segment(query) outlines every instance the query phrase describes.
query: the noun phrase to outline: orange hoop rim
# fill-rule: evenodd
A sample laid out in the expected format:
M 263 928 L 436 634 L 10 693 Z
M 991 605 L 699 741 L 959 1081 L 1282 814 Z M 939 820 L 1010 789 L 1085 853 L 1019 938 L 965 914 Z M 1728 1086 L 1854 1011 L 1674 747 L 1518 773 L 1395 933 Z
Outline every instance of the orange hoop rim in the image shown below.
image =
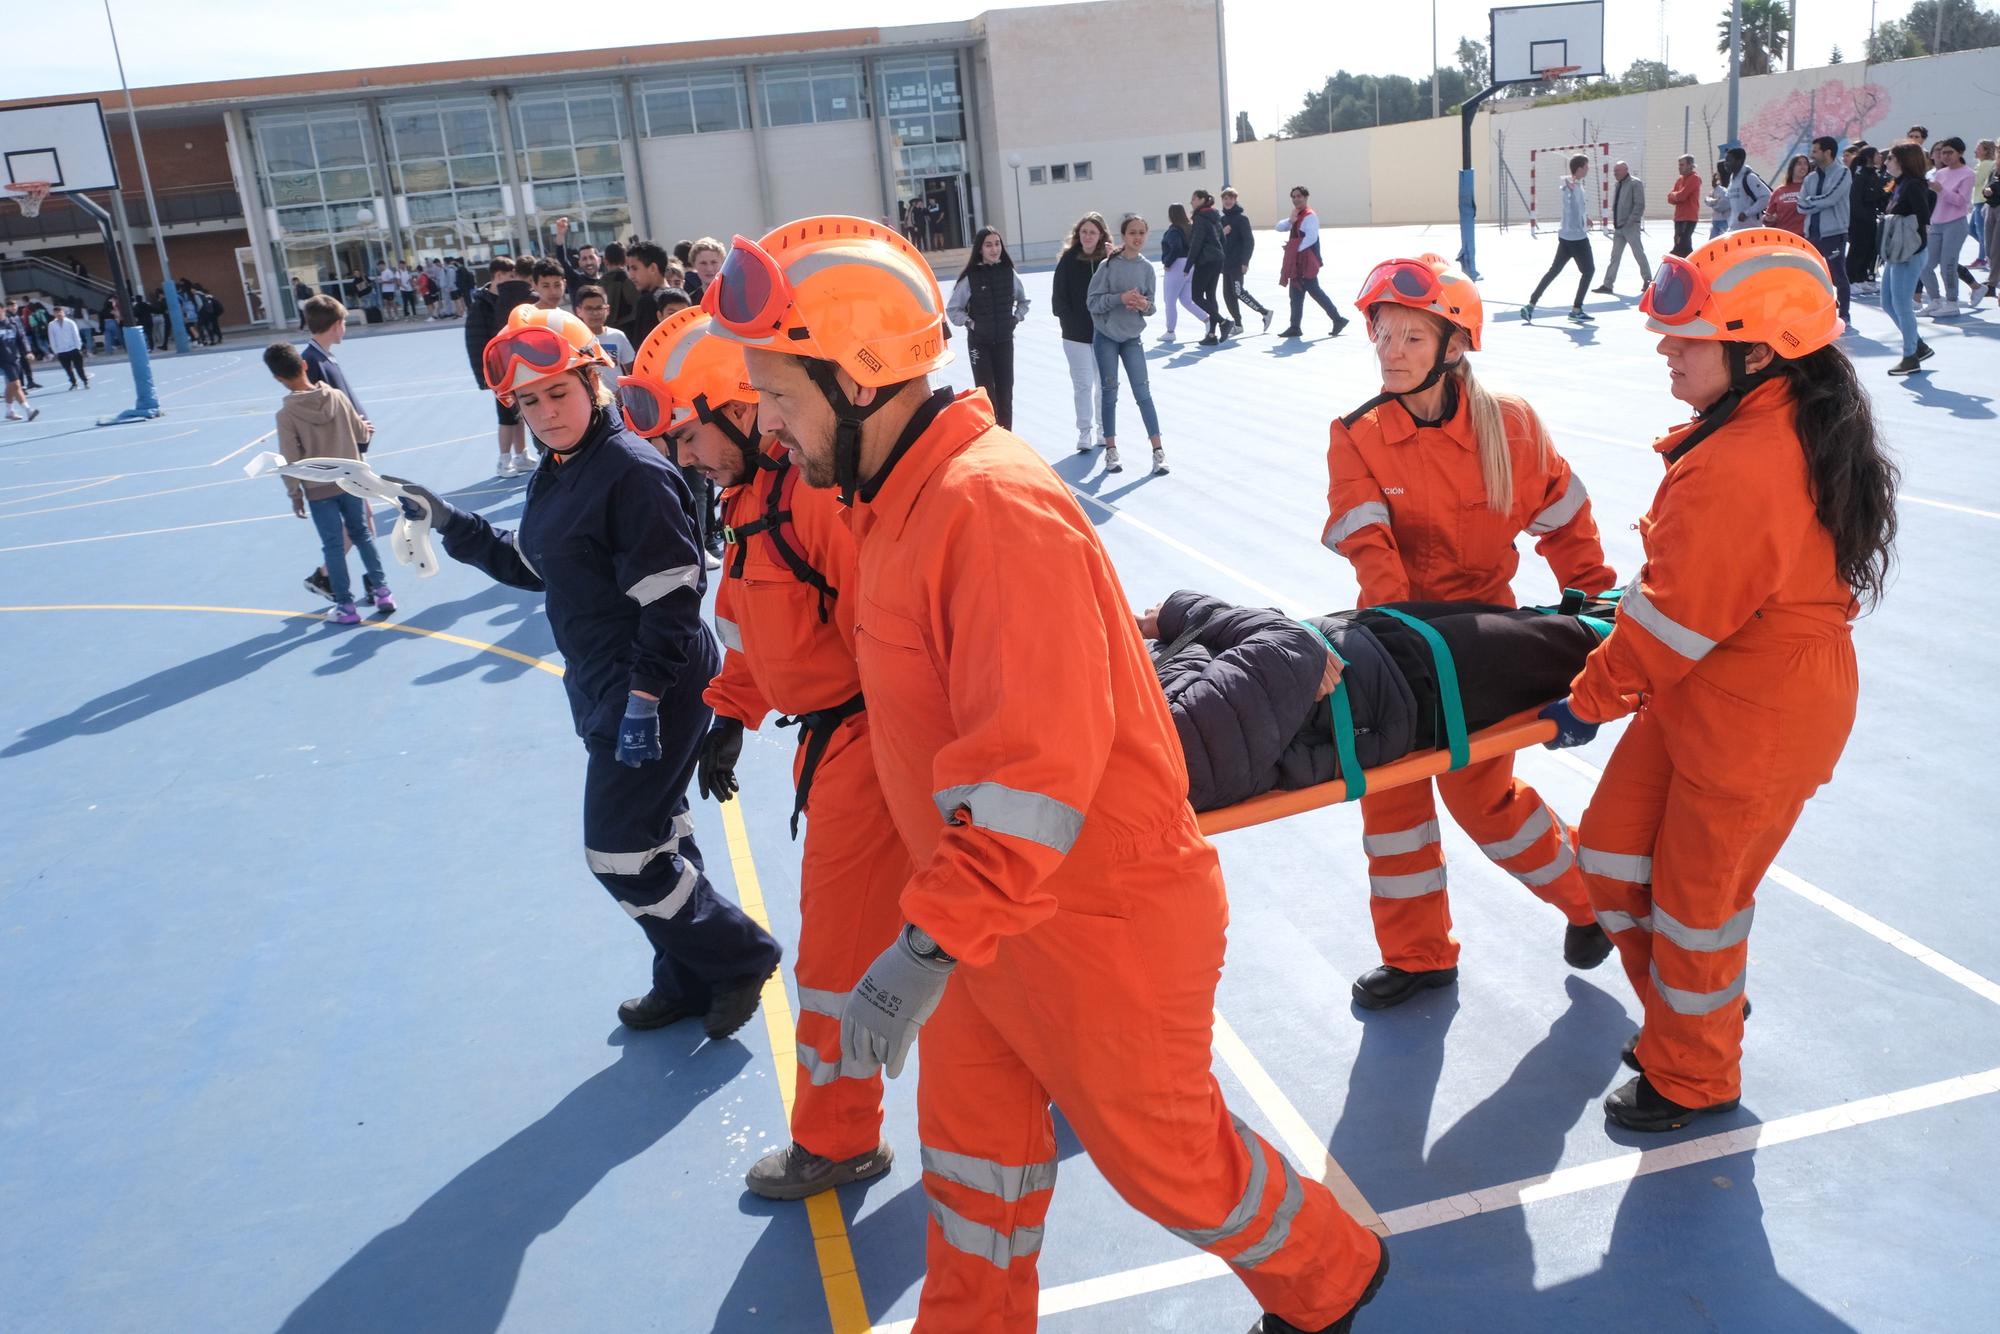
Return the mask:
M 1539 77 L 1543 82 L 1552 82 L 1557 79 L 1570 76 L 1580 69 L 1581 65 L 1567 65 L 1561 66 L 1549 67 L 1540 72 Z
M 53 191 L 54 183 L 46 180 L 5 182 L 5 190 L 14 195 L 24 217 L 37 217 L 42 206 Z

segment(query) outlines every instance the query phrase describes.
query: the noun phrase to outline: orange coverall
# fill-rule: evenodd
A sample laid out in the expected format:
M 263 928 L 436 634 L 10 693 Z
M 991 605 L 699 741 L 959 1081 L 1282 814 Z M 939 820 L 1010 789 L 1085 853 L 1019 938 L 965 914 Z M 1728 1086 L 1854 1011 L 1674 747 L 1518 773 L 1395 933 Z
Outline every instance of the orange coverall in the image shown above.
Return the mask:
M 879 1066 L 851 1070 L 843 1065 L 839 1017 L 849 992 L 902 925 L 897 898 L 910 873 L 907 852 L 889 820 L 869 743 L 869 715 L 863 711 L 834 726 L 809 787 L 801 878 L 801 929 L 794 971 L 799 995 L 796 1041 L 798 1068 L 790 1130 L 795 1141 L 811 1152 L 838 1161 L 871 1151 L 881 1142 L 882 1082 Z M 839 595 L 828 600 L 794 574 L 766 532 L 740 539 L 728 551 L 716 596 L 716 630 L 725 650 L 723 665 L 703 696 L 716 713 L 756 729 L 770 711 L 796 716 L 832 709 L 860 694 L 853 644 L 856 557 L 852 538 L 834 494 L 804 486 L 796 470 L 760 467 L 747 483 L 724 493 L 724 523 L 738 529 L 763 518 L 774 486 L 791 516 L 779 534 Z M 804 724 L 793 776 L 799 780 L 806 756 Z M 766 456 L 783 460 L 784 448 L 772 442 Z
M 939 393 L 912 422 L 913 445 L 853 511 L 860 556 L 857 650 L 888 806 L 917 867 L 901 899 L 906 917 L 961 960 L 935 1013 L 920 1032 L 919 1124 L 929 1217 L 921 1331 L 1030 1331 L 1036 1326 L 1038 1253 L 1057 1169 L 1051 1099 L 1123 1199 L 1184 1239 L 1226 1260 L 1263 1306 L 1307 1330 L 1331 1324 L 1356 1303 L 1380 1260 L 1379 1243 L 1226 1108 L 1211 1069 L 1212 1004 L 1224 956 L 1226 893 L 1215 850 L 1198 833 L 1177 735 L 1111 561 L 1067 487 L 1024 441 L 997 426 L 984 395 Z
M 1592 653 L 1572 687 L 1571 705 L 1585 721 L 1607 721 L 1638 710 L 1615 750 L 1579 829 L 1580 857 L 1600 922 L 1610 933 L 1645 1011 L 1638 1056 L 1654 1089 L 1682 1106 L 1709 1107 L 1740 1096 L 1742 1003 L 1755 891 L 1811 794 L 1831 776 L 1853 721 L 1859 685 L 1849 626 L 1856 602 L 1837 572 L 1831 536 L 1817 520 L 1788 386 L 1773 382 L 1756 387 L 1722 428 L 1669 465 L 1641 528 L 1647 559 L 1624 596 L 1612 635 Z M 1694 428 L 1692 422 L 1658 442 L 1664 455 Z
M 1338 419 L 1331 426 L 1329 516 L 1321 541 L 1356 567 L 1362 607 L 1401 601 L 1463 600 L 1517 606 L 1510 582 L 1520 563 L 1515 539 L 1527 531 L 1564 586 L 1596 594 L 1613 585 L 1584 485 L 1551 446 L 1540 420 L 1523 400 L 1499 397 L 1513 458 L 1514 505 L 1504 514 L 1489 507 L 1467 400 L 1439 427 L 1419 426 L 1398 399 L 1381 404 L 1349 425 Z M 1411 972 L 1455 967 L 1460 947 L 1451 934 L 1446 871 L 1430 783 L 1414 783 L 1361 797 L 1374 926 L 1384 963 Z M 1504 756 L 1437 777 L 1436 788 L 1454 819 L 1493 861 L 1577 926 L 1591 921 L 1588 891 L 1577 869 L 1568 827 L 1530 786 L 1512 778 L 1512 756 Z

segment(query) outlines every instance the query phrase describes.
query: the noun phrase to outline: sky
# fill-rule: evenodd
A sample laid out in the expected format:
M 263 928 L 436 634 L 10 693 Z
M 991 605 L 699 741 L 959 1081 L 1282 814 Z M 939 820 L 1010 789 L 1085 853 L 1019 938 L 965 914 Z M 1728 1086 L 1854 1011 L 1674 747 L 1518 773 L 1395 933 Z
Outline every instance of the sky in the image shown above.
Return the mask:
M 828 0 L 764 0 L 747 12 L 730 5 L 591 5 L 583 13 L 629 13 L 632 19 L 598 30 L 557 26 L 544 0 L 341 0 L 300 22 L 274 22 L 271 0 L 199 0 L 200 24 L 189 23 L 186 0 L 111 0 L 132 87 L 463 58 L 872 25 L 893 26 L 963 19 L 991 9 L 1020 7 L 1003 0 L 873 0 L 865 6 Z M 1432 22 L 1424 3 L 1381 4 L 1374 0 L 1224 0 L 1232 109 L 1248 111 L 1258 134 L 1268 134 L 1335 70 L 1420 77 L 1429 66 Z M 34 58 L 10 60 L 7 97 L 57 96 L 117 87 L 117 74 L 101 2 L 26 4 L 6 21 L 11 47 Z M 1726 0 L 1606 0 L 1607 69 L 1619 73 L 1634 60 L 1660 58 L 1663 11 L 1669 63 L 1710 83 L 1726 75 L 1726 58 L 1716 53 L 1716 27 Z M 1869 0 L 1801 0 L 1799 19 L 1799 64 L 1823 65 L 1837 43 L 1849 60 L 1859 59 L 1876 5 Z M 1489 0 L 1435 0 L 1439 62 L 1450 66 L 1460 36 L 1487 37 Z M 1901 17 L 1908 0 L 1880 0 L 1880 19 Z

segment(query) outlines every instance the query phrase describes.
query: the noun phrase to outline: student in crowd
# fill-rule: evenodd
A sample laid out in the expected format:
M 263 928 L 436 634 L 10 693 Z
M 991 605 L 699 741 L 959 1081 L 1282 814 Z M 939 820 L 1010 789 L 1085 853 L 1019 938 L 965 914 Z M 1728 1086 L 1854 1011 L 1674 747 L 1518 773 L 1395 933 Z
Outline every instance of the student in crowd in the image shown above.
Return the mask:
M 1329 513 L 1321 543 L 1354 566 L 1361 608 L 1407 602 L 1473 602 L 1512 609 L 1520 536 L 1530 535 L 1562 587 L 1595 596 L 1614 586 L 1584 484 L 1555 449 L 1535 411 L 1522 399 L 1494 394 L 1475 378 L 1468 358 L 1481 342 L 1484 307 L 1474 284 L 1436 255 L 1385 261 L 1369 274 L 1356 301 L 1371 330 L 1382 377 L 1383 393 L 1332 424 L 1328 457 Z M 1419 782 L 1360 797 L 1374 924 L 1383 962 L 1353 983 L 1352 999 L 1366 1009 L 1384 1009 L 1457 980 L 1459 947 L 1451 932 L 1446 867 L 1431 782 Z M 1566 918 L 1562 956 L 1575 969 L 1595 968 L 1612 948 L 1596 922 L 1567 835 L 1568 825 L 1534 789 L 1514 777 L 1511 754 L 1453 770 L 1435 779 L 1436 796 L 1487 857 Z
M 80 382 L 85 389 L 90 388 L 90 377 L 84 363 L 85 334 L 64 307 L 57 307 L 48 328 L 49 345 L 69 379 L 69 389 L 74 390 Z
M 364 569 L 364 599 L 383 614 L 397 609 L 373 536 L 373 525 L 368 502 L 331 483 L 305 482 L 286 476 L 283 480 L 297 518 L 311 518 L 320 539 L 329 600 L 335 604 L 329 618 L 334 624 L 351 625 L 360 623 L 345 554 L 349 543 L 360 555 Z M 290 463 L 306 458 L 359 459 L 374 431 L 342 391 L 330 382 L 310 380 L 306 362 L 290 344 L 281 342 L 267 346 L 263 358 L 267 369 L 288 391 L 277 412 L 277 436 L 281 454 Z
M 1802 185 L 1795 202 L 1804 219 L 1804 234 L 1827 264 L 1838 298 L 1838 314 L 1844 325 L 1849 322 L 1851 291 L 1847 270 L 1846 246 L 1850 223 L 1852 191 L 1851 173 L 1840 161 L 1837 141 L 1830 136 L 1819 136 L 1812 144 L 1812 170 Z
M 1100 419 L 1103 431 L 1105 472 L 1111 475 L 1123 471 L 1116 443 L 1116 411 L 1120 363 L 1125 369 L 1151 445 L 1154 473 L 1166 473 L 1167 469 L 1157 413 L 1152 398 L 1142 337 L 1146 319 L 1156 311 L 1154 270 L 1142 251 L 1150 227 L 1144 218 L 1130 213 L 1120 223 L 1121 248 L 1099 264 L 1087 290 L 1086 303 L 1094 324 L 1093 346 L 1100 382 Z
M 1771 197 L 1771 188 L 1747 163 L 1747 154 L 1742 147 L 1733 147 L 1725 155 L 1728 172 L 1729 231 L 1764 225 L 1761 220 Z
M 1225 188 L 1220 195 L 1225 254 L 1223 289 L 1229 313 L 1229 322 L 1239 331 L 1242 326 L 1240 307 L 1245 304 L 1263 317 L 1263 330 L 1267 333 L 1275 313 L 1257 301 L 1243 284 L 1255 245 L 1255 232 L 1240 203 L 1240 196 L 1234 188 Z
M 1703 201 L 1711 212 L 1711 223 L 1708 239 L 1712 239 L 1727 232 L 1733 206 L 1728 195 L 1729 166 L 1726 160 L 1719 160 L 1711 174 L 1710 188 Z
M 673 262 L 663 247 L 652 242 L 642 241 L 625 248 L 625 268 L 633 288 L 634 298 L 633 311 L 627 322 L 619 326 L 635 348 L 641 345 L 661 318 L 661 295 L 670 283 L 670 267 Z
M 1864 142 L 1850 146 L 1843 157 L 1851 176 L 1848 246 L 1846 269 L 1851 288 L 1862 295 L 1879 296 L 1877 278 L 1879 221 L 1886 202 L 1886 177 L 1882 168 L 1880 151 Z
M 431 522 L 449 554 L 507 586 L 539 592 L 565 666 L 564 684 L 576 730 L 587 750 L 582 830 L 588 868 L 645 935 L 653 951 L 651 989 L 618 1007 L 618 1020 L 630 1029 L 651 1029 L 698 1017 L 711 1041 L 730 1037 L 749 1019 L 783 954 L 776 940 L 709 884 L 692 832 L 686 793 L 711 716 L 702 694 L 720 664 L 715 642 L 700 618 L 705 586 L 693 499 L 676 471 L 652 444 L 627 431 L 607 378 L 611 359 L 574 314 L 516 307 L 484 354 L 489 386 L 496 396 L 514 400 L 546 455 L 527 488 L 517 529 L 509 533 L 409 482 L 404 511 Z
M 686 275 L 682 286 L 693 302 L 698 303 L 703 290 L 720 269 L 725 257 L 725 246 L 714 237 L 704 236 L 690 243 Z
M 1191 296 L 1192 276 L 1189 257 L 1193 227 L 1184 205 L 1175 201 L 1168 206 L 1168 226 L 1163 230 L 1160 245 L 1161 270 L 1164 276 L 1165 341 L 1174 341 L 1179 314 L 1183 310 L 1205 321 L 1208 315 Z
M 302 309 L 309 338 L 300 353 L 309 383 L 330 385 L 341 393 L 365 428 L 365 436 L 355 445 L 359 455 L 365 455 L 375 434 L 372 423 L 335 354 L 335 350 L 344 340 L 348 310 L 336 298 L 317 294 L 306 301 Z M 337 601 L 329 567 L 321 566 L 310 573 L 303 582 L 307 590 L 333 601 Z M 372 534 L 374 530 L 373 509 L 363 504 L 360 509 L 360 522 Z
M 625 253 L 622 244 L 614 242 L 604 247 L 599 284 L 604 290 L 610 306 L 609 324 L 624 331 L 636 310 L 636 291 L 625 268 Z
M 1884 593 L 1896 533 L 1896 476 L 1851 363 L 1840 350 L 1834 288 L 1817 251 L 1805 239 L 1767 228 L 1707 244 L 1689 260 L 1671 260 L 1641 305 L 1667 366 L 1669 391 L 1697 415 L 1656 442 L 1667 471 L 1639 528 L 1646 558 L 1623 596 L 1614 627 L 1560 701 L 1542 712 L 1558 726 L 1555 748 L 1586 743 L 1603 723 L 1630 715 L 1577 831 L 1578 852 L 1599 921 L 1610 933 L 1645 1015 L 1623 1058 L 1637 1076 L 1605 1098 L 1606 1116 L 1628 1130 L 1663 1132 L 1739 1105 L 1747 964 L 1757 889 L 1808 799 L 1831 777 L 1852 725 L 1859 688 L 1850 620 Z
M 555 258 L 544 257 L 535 260 L 530 270 L 530 282 L 538 309 L 554 310 L 563 308 L 569 295 L 565 267 Z
M 616 364 L 621 375 L 630 372 L 635 360 L 635 352 L 622 331 L 608 324 L 609 302 L 604 289 L 593 284 L 587 284 L 574 292 L 574 309 Z
M 1667 195 L 1667 203 L 1673 207 L 1674 231 L 1674 242 L 1671 253 L 1684 257 L 1692 252 L 1694 233 L 1699 220 L 1701 201 L 1701 187 L 1695 160 L 1692 155 L 1683 155 L 1677 161 L 1677 176 Z
M 1935 352 L 1919 335 L 1915 301 L 1920 278 L 1927 258 L 1934 197 L 1925 179 L 1927 162 L 1922 147 L 1907 140 L 1893 146 L 1886 155 L 1891 194 L 1883 215 L 1883 246 L 1880 288 L 1882 307 L 1894 320 L 1902 336 L 1902 359 L 1887 372 L 1894 377 L 1915 374 Z M 1887 246 L 1914 241 L 1915 249 L 1906 255 L 1894 254 Z M 1909 222 L 1894 222 L 1898 219 L 1913 219 Z
M 1936 141 L 1929 154 L 1935 165 L 1929 173 L 1929 187 L 1934 197 L 1920 286 L 1927 304 L 1919 314 L 1939 319 L 1954 319 L 1960 315 L 1959 285 L 1962 278 L 1972 290 L 1974 306 L 1984 292 L 1959 260 L 1968 231 L 1974 173 L 1964 162 L 1964 141 L 1955 136 Z
M 17 321 L 15 303 L 9 300 L 0 305 L 0 385 L 4 386 L 7 421 L 34 421 L 40 414 L 40 409 L 29 405 L 24 388 L 29 351 L 28 342 Z
M 988 225 L 976 232 L 968 261 L 954 287 L 946 312 L 950 322 L 966 329 L 970 359 L 976 385 L 986 391 L 994 406 L 995 418 L 1003 428 L 1012 429 L 1015 327 L 1026 317 L 1030 302 L 998 230 Z
M 1093 342 L 1096 328 L 1087 304 L 1089 285 L 1098 267 L 1110 253 L 1108 229 L 1101 213 L 1087 212 L 1072 229 L 1058 259 L 1052 282 L 1051 308 L 1057 318 L 1073 390 L 1077 438 L 1076 451 L 1088 453 L 1098 444 L 1099 380 Z
M 1762 224 L 1791 232 L 1796 235 L 1804 235 L 1804 217 L 1797 203 L 1798 196 L 1812 167 L 1811 159 L 1804 153 L 1793 156 L 1788 162 L 1782 182 L 1773 189 L 1762 215 Z
M 1194 303 L 1205 312 L 1207 327 L 1200 345 L 1211 346 L 1239 331 L 1237 326 L 1224 318 L 1216 298 L 1226 258 L 1223 224 L 1213 193 L 1200 188 L 1191 195 L 1191 226 L 1189 262 Z
M 1589 239 L 1590 216 L 1588 175 L 1589 158 L 1578 153 L 1568 160 L 1568 174 L 1560 185 L 1561 221 L 1559 226 L 1557 251 L 1548 269 L 1537 284 L 1528 303 L 1521 311 L 1521 320 L 1531 322 L 1540 297 L 1567 264 L 1575 263 L 1579 274 L 1575 301 L 1567 316 L 1572 323 L 1592 323 L 1594 318 L 1583 311 L 1583 302 L 1595 270 L 1595 262 Z
M 1975 143 L 1973 167 L 1975 173 L 1971 219 L 1971 235 L 1979 251 L 1969 267 L 1974 269 L 1987 268 L 1989 257 L 1994 253 L 1987 239 L 1986 225 L 1992 216 L 1992 211 L 1984 196 L 1993 175 L 1998 149 L 1994 139 L 1984 138 Z
M 1310 207 L 1308 187 L 1297 185 L 1290 190 L 1291 215 L 1279 221 L 1275 229 L 1286 237 L 1279 279 L 1280 286 L 1290 288 L 1290 321 L 1280 338 L 1304 338 L 1301 323 L 1305 299 L 1309 295 L 1332 322 L 1331 335 L 1337 338 L 1348 322 L 1321 287 L 1318 278 L 1323 262 L 1320 247 L 1320 228 L 1317 213 Z
M 509 257 L 497 256 L 489 264 L 486 284 L 474 292 L 464 327 L 467 353 L 476 380 L 482 388 L 487 387 L 484 366 L 484 347 L 505 325 L 514 307 L 535 302 L 534 288 Z M 496 396 L 498 456 L 495 467 L 496 477 L 533 472 L 534 465 L 528 457 L 525 433 L 518 410 L 510 398 Z

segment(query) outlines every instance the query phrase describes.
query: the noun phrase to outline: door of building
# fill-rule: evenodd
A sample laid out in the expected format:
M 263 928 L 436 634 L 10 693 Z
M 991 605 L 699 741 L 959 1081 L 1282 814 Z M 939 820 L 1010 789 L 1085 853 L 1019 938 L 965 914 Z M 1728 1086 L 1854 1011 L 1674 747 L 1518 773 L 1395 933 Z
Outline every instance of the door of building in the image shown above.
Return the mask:
M 269 325 L 271 320 L 258 277 L 256 268 L 254 247 L 243 246 L 235 248 L 235 253 L 244 300 L 243 310 L 251 323 L 258 325 Z

